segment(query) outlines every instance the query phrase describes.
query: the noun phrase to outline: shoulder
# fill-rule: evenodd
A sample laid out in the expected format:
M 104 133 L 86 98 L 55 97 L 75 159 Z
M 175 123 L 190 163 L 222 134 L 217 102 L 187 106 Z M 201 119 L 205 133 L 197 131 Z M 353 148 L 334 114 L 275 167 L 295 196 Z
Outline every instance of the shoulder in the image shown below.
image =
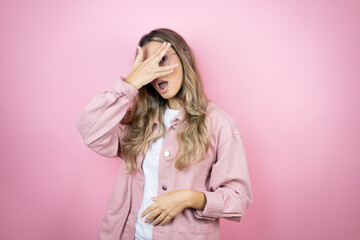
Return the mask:
M 223 109 L 213 102 L 209 101 L 207 109 L 209 120 L 211 120 L 210 125 L 211 123 L 211 131 L 215 131 L 219 134 L 221 133 L 225 135 L 234 135 L 238 134 L 241 135 L 240 131 L 236 123 L 235 119 L 231 116 Z

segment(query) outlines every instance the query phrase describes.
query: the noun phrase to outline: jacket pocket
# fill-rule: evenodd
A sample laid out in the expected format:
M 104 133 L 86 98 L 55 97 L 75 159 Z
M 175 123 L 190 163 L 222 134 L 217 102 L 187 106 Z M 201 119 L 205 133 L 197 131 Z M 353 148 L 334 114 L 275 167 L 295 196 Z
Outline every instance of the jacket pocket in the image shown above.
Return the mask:
M 178 214 L 173 220 L 174 226 L 174 232 L 179 232 L 183 233 L 183 232 L 191 234 L 195 234 L 199 236 L 205 236 L 214 225 L 213 226 L 214 222 L 213 220 L 202 219 L 198 219 L 194 217 L 192 213 L 192 209 L 188 208 L 185 208 L 182 213 Z
M 108 200 L 107 206 L 102 220 L 101 227 L 99 234 L 99 240 L 106 239 L 106 240 L 110 239 L 114 239 L 118 235 L 120 231 L 123 231 L 127 217 L 128 217 L 129 209 L 125 204 L 125 201 L 120 202 L 115 199 L 111 196 L 110 196 Z

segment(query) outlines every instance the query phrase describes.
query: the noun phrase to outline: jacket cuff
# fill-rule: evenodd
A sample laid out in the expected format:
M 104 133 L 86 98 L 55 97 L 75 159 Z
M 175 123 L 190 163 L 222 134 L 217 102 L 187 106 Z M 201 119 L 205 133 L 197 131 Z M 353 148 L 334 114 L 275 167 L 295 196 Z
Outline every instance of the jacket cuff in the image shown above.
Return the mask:
M 196 218 L 203 219 L 214 220 L 218 218 L 220 218 L 222 212 L 224 208 L 224 200 L 222 199 L 222 195 L 216 192 L 206 191 L 201 191 L 205 194 L 206 198 L 206 204 L 203 210 L 201 211 L 197 209 L 194 210 L 194 214 Z
M 116 97 L 118 97 L 124 94 L 131 100 L 133 100 L 136 95 L 138 94 L 139 90 L 127 82 L 125 81 L 125 77 L 123 76 L 121 76 L 115 80 L 112 85 L 111 85 L 109 90 L 113 92 L 114 93 Z

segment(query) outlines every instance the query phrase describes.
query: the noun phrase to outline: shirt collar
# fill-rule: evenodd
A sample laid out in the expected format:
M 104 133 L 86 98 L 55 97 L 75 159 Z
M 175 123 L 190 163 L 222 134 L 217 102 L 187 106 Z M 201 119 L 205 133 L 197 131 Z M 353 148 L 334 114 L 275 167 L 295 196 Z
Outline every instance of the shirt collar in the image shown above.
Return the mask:
M 186 111 L 184 107 L 180 106 L 180 110 L 178 114 L 175 118 L 175 119 L 172 120 L 171 123 L 174 123 L 179 121 L 183 119 L 184 116 Z M 159 121 L 157 116 L 155 120 L 155 121 L 154 125 L 155 124 L 159 125 Z

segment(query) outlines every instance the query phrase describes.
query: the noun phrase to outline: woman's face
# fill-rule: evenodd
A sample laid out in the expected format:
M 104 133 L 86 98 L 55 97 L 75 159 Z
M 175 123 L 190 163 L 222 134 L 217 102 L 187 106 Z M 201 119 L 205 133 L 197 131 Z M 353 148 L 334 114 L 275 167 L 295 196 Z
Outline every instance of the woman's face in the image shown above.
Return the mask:
M 174 102 L 174 97 L 180 89 L 182 85 L 183 78 L 183 74 L 182 65 L 180 60 L 174 49 L 171 47 L 166 51 L 172 55 L 165 55 L 164 55 L 160 61 L 160 62 L 164 62 L 168 56 L 169 58 L 170 65 L 178 64 L 179 65 L 173 68 L 174 71 L 153 80 L 151 84 L 163 98 L 168 99 L 172 102 Z M 143 61 L 144 61 L 163 45 L 161 42 L 151 41 L 147 43 L 142 47 L 143 53 Z M 166 89 L 161 90 L 158 84 L 157 84 L 159 80 L 167 81 L 168 83 Z

